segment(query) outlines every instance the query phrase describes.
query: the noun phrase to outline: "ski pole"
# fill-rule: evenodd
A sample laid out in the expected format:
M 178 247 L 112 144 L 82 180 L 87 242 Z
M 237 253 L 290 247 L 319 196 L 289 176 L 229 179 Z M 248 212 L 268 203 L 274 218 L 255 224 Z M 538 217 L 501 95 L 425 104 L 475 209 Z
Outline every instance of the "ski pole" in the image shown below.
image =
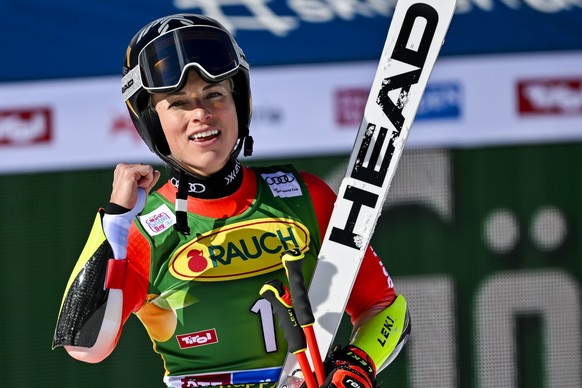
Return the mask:
M 260 290 L 260 295 L 270 302 L 288 345 L 288 351 L 296 355 L 298 362 L 303 373 L 305 382 L 308 388 L 317 388 L 318 386 L 305 353 L 307 346 L 304 332 L 297 321 L 289 293 L 283 283 L 278 279 L 274 279 L 266 282 Z
M 319 348 L 313 327 L 315 320 L 305 284 L 302 269 L 302 261 L 304 254 L 298 249 L 292 249 L 283 252 L 281 256 L 286 272 L 298 322 L 304 330 L 309 351 L 313 362 L 318 384 L 322 385 L 325 380 L 325 372 Z

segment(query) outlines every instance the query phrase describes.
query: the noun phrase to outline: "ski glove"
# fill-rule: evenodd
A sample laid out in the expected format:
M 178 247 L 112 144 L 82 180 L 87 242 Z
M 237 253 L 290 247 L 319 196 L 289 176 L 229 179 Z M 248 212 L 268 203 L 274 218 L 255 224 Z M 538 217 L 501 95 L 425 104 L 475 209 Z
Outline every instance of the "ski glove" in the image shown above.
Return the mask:
M 364 351 L 359 348 L 352 345 L 348 345 L 342 348 L 338 346 L 324 362 L 324 367 L 327 374 L 326 379 L 322 385 L 325 388 L 372 388 L 376 387 L 376 374 L 374 362 Z

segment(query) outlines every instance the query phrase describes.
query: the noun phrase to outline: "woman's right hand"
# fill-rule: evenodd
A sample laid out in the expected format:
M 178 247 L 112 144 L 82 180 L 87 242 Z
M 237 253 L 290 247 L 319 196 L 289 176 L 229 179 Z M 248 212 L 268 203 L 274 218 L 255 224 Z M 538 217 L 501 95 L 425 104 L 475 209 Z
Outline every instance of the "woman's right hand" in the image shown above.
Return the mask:
M 159 171 L 155 170 L 152 166 L 143 164 L 128 164 L 120 163 L 115 167 L 110 202 L 129 209 L 133 209 L 137 202 L 137 192 L 138 188 L 143 188 L 147 195 L 157 182 L 161 174 Z

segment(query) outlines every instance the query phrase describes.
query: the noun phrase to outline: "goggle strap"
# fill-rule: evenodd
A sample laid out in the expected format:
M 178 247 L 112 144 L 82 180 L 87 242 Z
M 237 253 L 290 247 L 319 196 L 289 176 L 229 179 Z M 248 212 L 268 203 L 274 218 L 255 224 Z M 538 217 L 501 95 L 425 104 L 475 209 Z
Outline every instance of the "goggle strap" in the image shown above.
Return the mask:
M 143 87 L 143 83 L 142 81 L 141 74 L 139 66 L 136 66 L 128 72 L 122 79 L 122 96 L 124 101 L 126 101 L 134 95 L 137 91 Z

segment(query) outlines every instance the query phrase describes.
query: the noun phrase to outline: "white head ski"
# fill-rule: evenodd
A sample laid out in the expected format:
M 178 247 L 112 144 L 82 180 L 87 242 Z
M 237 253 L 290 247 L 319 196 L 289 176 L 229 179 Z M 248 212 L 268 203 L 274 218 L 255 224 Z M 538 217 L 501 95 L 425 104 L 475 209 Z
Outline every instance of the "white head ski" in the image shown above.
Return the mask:
M 314 329 L 323 360 L 331 348 L 342 318 L 351 290 L 388 192 L 413 121 L 454 12 L 456 0 L 398 0 L 383 50 L 351 155 L 346 174 L 341 183 L 334 208 L 318 259 L 318 263 L 309 290 L 309 294 L 315 318 Z M 295 356 L 288 356 L 279 381 L 280 385 L 299 367 Z

